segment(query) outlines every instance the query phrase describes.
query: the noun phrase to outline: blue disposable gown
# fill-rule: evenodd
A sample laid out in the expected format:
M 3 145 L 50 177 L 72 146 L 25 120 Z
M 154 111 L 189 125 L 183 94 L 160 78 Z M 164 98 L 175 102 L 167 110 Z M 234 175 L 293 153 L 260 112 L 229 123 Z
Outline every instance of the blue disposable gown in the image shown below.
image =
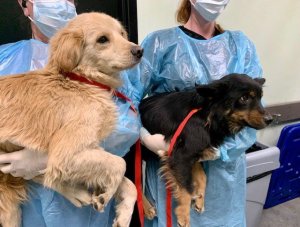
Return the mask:
M 52 227 L 60 227 L 64 226 L 77 227 L 98 227 L 111 226 L 114 216 L 114 211 L 113 200 L 108 204 L 103 213 L 96 212 L 91 206 L 81 208 L 77 208 L 62 196 L 55 192 L 40 185 L 30 181 L 29 185 L 30 189 L 30 196 L 29 201 L 22 205 L 22 227 L 41 227 L 45 226 Z M 41 68 L 46 64 L 48 53 L 48 45 L 33 39 L 0 46 L 0 75 L 4 75 L 21 73 Z M 130 147 L 135 143 L 139 135 L 140 122 L 130 108 L 130 104 L 119 99 L 115 98 L 115 101 L 119 109 L 119 116 L 117 130 L 109 136 L 102 144 L 106 150 L 119 156 L 123 156 L 128 152 Z M 123 87 L 127 89 L 120 88 L 125 92 L 131 90 L 131 84 L 128 80 L 124 79 Z M 130 98 L 130 93 L 124 93 L 124 94 Z
M 199 40 L 186 35 L 179 27 L 154 32 L 147 36 L 143 42 L 144 54 L 142 61 L 137 67 L 127 71 L 128 77 L 134 84 L 135 90 L 131 91 L 137 105 L 142 97 L 168 91 L 183 90 L 192 87 L 196 84 L 205 84 L 231 73 L 245 73 L 252 77 L 261 77 L 262 71 L 254 45 L 241 31 L 227 31 L 208 40 Z M 245 150 L 256 141 L 256 130 L 246 128 L 235 136 L 228 138 L 220 148 L 220 156 L 218 160 L 205 163 L 205 170 L 208 177 L 205 202 L 205 211 L 202 215 L 191 209 L 191 226 L 206 226 L 210 227 L 219 226 L 233 227 L 238 226 L 245 226 L 245 205 L 246 175 Z M 165 210 L 166 203 L 165 190 L 165 185 L 158 173 L 159 163 L 151 159 L 146 166 L 146 184 L 145 191 L 147 196 L 156 207 L 159 215 L 152 221 L 146 220 L 146 226 L 166 227 Z M 176 226 L 176 220 L 173 212 L 173 225 Z

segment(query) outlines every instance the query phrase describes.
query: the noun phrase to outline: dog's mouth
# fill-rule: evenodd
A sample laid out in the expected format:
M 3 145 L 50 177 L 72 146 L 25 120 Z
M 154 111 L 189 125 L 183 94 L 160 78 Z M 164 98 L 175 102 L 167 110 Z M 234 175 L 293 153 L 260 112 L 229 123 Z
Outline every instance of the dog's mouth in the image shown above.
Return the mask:
M 124 63 L 125 64 L 116 65 L 112 66 L 112 69 L 116 71 L 120 71 L 131 68 L 138 64 L 140 61 L 140 59 L 133 59 L 132 61 Z
M 229 125 L 229 129 L 232 134 L 238 133 L 239 131 L 245 127 L 249 127 L 258 130 L 265 128 L 267 125 L 264 121 L 258 122 L 250 122 L 245 119 L 244 119 L 237 122 L 238 121 L 230 121 Z
M 244 122 L 244 126 L 245 126 L 256 129 L 257 130 L 259 130 L 264 128 L 268 125 L 263 121 L 259 122 L 249 122 L 245 120 L 242 122 Z

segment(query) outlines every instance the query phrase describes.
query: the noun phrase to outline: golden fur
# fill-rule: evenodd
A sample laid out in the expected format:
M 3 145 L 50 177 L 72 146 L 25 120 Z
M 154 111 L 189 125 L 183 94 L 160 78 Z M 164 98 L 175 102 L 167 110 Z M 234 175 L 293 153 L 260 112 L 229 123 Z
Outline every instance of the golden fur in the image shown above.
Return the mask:
M 136 190 L 132 182 L 124 177 L 126 165 L 122 158 L 105 151 L 98 143 L 105 139 L 115 128 L 117 117 L 117 108 L 112 99 L 112 93 L 95 86 L 68 79 L 61 72 L 71 72 L 84 76 L 90 80 L 96 81 L 109 86 L 114 89 L 121 84 L 118 74 L 121 70 L 131 67 L 138 63 L 141 56 L 136 55 L 136 50 L 142 52 L 141 48 L 127 40 L 127 35 L 124 29 L 118 21 L 105 14 L 97 13 L 85 13 L 78 16 L 52 38 L 50 42 L 50 54 L 49 61 L 44 69 L 27 73 L 0 78 L 0 149 L 9 152 L 19 150 L 24 147 L 48 154 L 48 163 L 44 178 L 35 180 L 61 193 L 77 206 L 92 204 L 97 210 L 102 211 L 109 200 L 115 195 L 117 203 L 114 226 L 129 226 L 131 216 L 136 198 Z M 5 227 L 16 227 L 20 225 L 20 215 L 19 204 L 26 199 L 26 187 L 23 179 L 0 173 L 0 223 Z M 89 187 L 95 188 L 93 196 L 88 191 Z

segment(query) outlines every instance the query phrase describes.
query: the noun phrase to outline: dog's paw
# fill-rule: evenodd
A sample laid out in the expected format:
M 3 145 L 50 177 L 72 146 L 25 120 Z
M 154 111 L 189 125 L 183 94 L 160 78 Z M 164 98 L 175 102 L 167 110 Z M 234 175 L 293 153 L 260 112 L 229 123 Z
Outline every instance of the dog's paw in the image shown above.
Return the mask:
M 163 157 L 167 155 L 167 151 L 163 150 L 159 150 L 158 149 L 157 154 L 159 157 Z
M 199 213 L 203 213 L 205 211 L 204 204 L 204 197 L 198 197 L 194 199 L 193 206 L 194 210 L 195 210 Z
M 128 215 L 126 218 L 125 215 L 122 219 L 122 217 L 115 218 L 112 226 L 115 227 L 128 227 L 130 225 L 131 217 L 131 215 L 129 219 Z
M 59 192 L 77 207 L 81 207 L 83 206 L 90 205 L 92 201 L 92 197 L 91 193 L 87 190 L 83 189 L 80 189 L 76 187 L 72 188 L 65 188 Z
M 181 216 L 181 217 L 177 219 L 177 226 L 180 227 L 190 227 L 190 221 L 188 217 Z
M 111 197 L 109 197 L 107 193 L 104 193 L 99 195 L 98 192 L 96 195 L 95 192 L 92 196 L 92 204 L 94 209 L 100 212 L 103 212 L 104 210 L 104 209 L 109 201 Z
M 92 200 L 91 195 L 89 192 L 85 191 L 79 191 L 81 192 L 77 192 L 73 199 L 73 201 L 71 201 L 75 206 L 80 207 L 90 205 Z
M 103 212 L 105 207 L 105 200 L 103 196 L 101 195 L 98 196 L 94 195 L 92 197 L 92 204 L 94 209 L 100 212 Z
M 202 151 L 201 156 L 198 161 L 201 162 L 203 161 L 214 160 L 218 159 L 220 157 L 220 153 L 219 149 L 218 149 L 214 147 L 209 147 L 211 148 L 208 148 Z
M 152 220 L 155 216 L 156 218 L 157 214 L 156 209 L 152 206 L 146 209 L 144 209 L 144 213 L 146 218 L 150 220 Z
M 175 209 L 175 213 L 177 217 L 177 226 L 180 227 L 190 227 L 190 207 L 188 206 L 179 206 Z

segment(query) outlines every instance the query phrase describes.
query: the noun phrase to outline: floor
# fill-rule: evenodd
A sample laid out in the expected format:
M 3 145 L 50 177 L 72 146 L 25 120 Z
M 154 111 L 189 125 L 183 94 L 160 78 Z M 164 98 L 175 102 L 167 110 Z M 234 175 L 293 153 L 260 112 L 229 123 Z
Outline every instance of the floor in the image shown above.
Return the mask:
M 260 227 L 300 227 L 300 198 L 297 198 L 271 208 L 264 210 L 263 211 L 261 223 Z

